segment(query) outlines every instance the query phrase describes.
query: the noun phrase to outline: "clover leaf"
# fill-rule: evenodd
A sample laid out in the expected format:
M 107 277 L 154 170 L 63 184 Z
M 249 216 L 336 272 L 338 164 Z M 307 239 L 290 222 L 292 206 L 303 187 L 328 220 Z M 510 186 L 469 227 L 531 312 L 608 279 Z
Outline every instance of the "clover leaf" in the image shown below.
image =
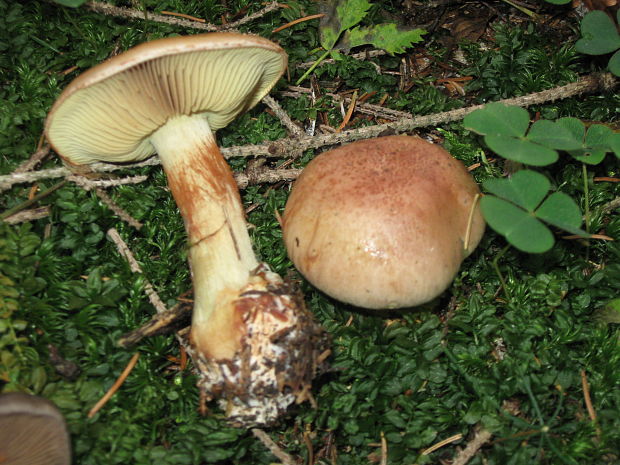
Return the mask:
M 482 184 L 491 195 L 485 195 L 481 200 L 482 212 L 489 226 L 507 239 L 509 243 L 522 251 L 530 253 L 540 253 L 548 251 L 555 243 L 553 235 L 545 223 L 569 232 L 587 237 L 587 233 L 581 230 L 582 216 L 579 207 L 568 195 L 560 192 L 554 192 L 548 195 L 551 186 L 549 181 L 543 174 L 530 170 L 520 170 L 507 179 L 489 179 Z
M 574 48 L 581 53 L 593 55 L 602 55 L 614 52 L 608 64 L 609 70 L 615 75 L 620 76 L 620 35 L 615 24 L 612 20 L 605 12 L 599 10 L 590 12 L 582 18 L 581 27 L 582 38 L 577 41 Z M 617 21 L 620 22 L 620 10 L 617 11 Z
M 574 138 L 575 146 L 571 147 L 568 146 L 564 148 L 568 153 L 580 162 L 593 165 L 599 164 L 605 157 L 607 152 L 611 151 L 615 152 L 617 156 L 620 156 L 613 146 L 616 136 L 610 128 L 601 124 L 593 124 L 586 130 L 585 126 L 579 119 L 568 117 L 558 119 L 555 124 L 559 127 L 570 132 Z
M 533 166 L 546 166 L 558 160 L 558 150 L 565 151 L 581 162 L 594 165 L 600 163 L 608 152 L 612 151 L 620 157 L 618 149 L 618 135 L 605 125 L 594 124 L 586 131 L 585 124 L 578 119 L 569 117 L 556 120 L 538 120 L 529 127 L 529 114 L 524 108 L 509 106 L 498 103 L 491 103 L 480 109 L 476 110 L 464 117 L 464 127 L 484 136 L 484 140 L 488 147 L 500 156 L 510 160 Z
M 593 55 L 600 55 L 613 52 L 620 48 L 620 36 L 615 25 L 612 20 L 605 12 L 599 10 L 590 12 L 583 17 L 581 24 L 581 28 L 582 38 L 577 41 L 574 48 L 581 53 Z
M 540 143 L 540 131 L 536 130 L 532 138 L 525 135 L 529 125 L 529 114 L 525 109 L 514 106 L 508 106 L 498 103 L 490 103 L 483 108 L 468 114 L 464 119 L 464 127 L 484 136 L 484 141 L 490 149 L 507 159 L 535 166 L 546 166 L 558 160 L 558 152 Z

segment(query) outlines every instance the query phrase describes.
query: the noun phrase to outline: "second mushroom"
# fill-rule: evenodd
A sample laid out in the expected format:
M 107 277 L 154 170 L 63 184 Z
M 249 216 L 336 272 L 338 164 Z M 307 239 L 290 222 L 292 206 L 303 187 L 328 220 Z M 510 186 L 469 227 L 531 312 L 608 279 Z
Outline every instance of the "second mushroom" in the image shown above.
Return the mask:
M 239 192 L 229 167 L 217 146 L 213 131 L 225 126 L 239 114 L 254 106 L 264 97 L 286 69 L 288 55 L 277 45 L 260 37 L 229 33 L 214 33 L 164 39 L 142 44 L 91 69 L 74 80 L 57 99 L 46 120 L 46 135 L 56 152 L 70 165 L 82 165 L 98 161 L 125 162 L 141 160 L 157 152 L 167 175 L 168 183 L 184 221 L 189 240 L 189 259 L 194 287 L 194 306 L 189 349 L 200 375 L 200 387 L 208 397 L 221 397 L 229 419 L 239 425 L 271 423 L 290 403 L 308 398 L 308 386 L 315 373 L 317 360 L 325 345 L 324 333 L 305 309 L 302 299 L 276 274 L 256 259 L 248 233 Z

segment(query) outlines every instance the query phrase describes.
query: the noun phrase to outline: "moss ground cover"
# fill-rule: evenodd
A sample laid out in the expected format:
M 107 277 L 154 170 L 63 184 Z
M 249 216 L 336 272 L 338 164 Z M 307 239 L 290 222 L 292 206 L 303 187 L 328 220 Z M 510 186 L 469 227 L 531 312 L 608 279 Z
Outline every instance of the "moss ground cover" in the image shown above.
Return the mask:
M 492 434 L 470 464 L 583 464 L 616 463 L 620 458 L 620 334 L 617 319 L 602 311 L 620 290 L 620 219 L 616 199 L 620 196 L 618 159 L 609 155 L 602 163 L 587 168 L 588 196 L 584 195 L 583 169 L 576 160 L 566 156 L 543 173 L 584 210 L 588 198 L 591 232 L 604 234 L 617 241 L 559 239 L 549 252 L 530 255 L 508 248 L 504 239 L 490 230 L 444 296 L 418 310 L 381 316 L 347 307 L 322 295 L 301 279 L 286 256 L 274 211 L 282 211 L 290 188 L 287 182 L 249 186 L 242 194 L 257 254 L 281 274 L 299 282 L 309 307 L 333 337 L 332 370 L 317 380 L 314 391 L 317 408 L 303 404 L 267 432 L 281 449 L 301 463 L 321 464 L 416 463 L 447 463 L 482 429 Z M 184 229 L 160 166 L 135 169 L 128 174 L 148 176 L 145 182 L 108 189 L 113 201 L 145 226 L 138 231 L 120 219 L 94 193 L 69 182 L 50 192 L 33 206 L 47 208 L 47 217 L 17 224 L 0 223 L 0 391 L 22 390 L 48 397 L 60 407 L 70 427 L 76 464 L 270 464 L 277 459 L 248 431 L 227 427 L 215 405 L 206 418 L 197 413 L 198 395 L 191 366 L 181 370 L 179 346 L 171 333 L 149 337 L 130 350 L 117 347 L 119 337 L 147 322 L 154 312 L 143 290 L 147 278 L 168 307 L 191 295 Z M 418 115 L 432 113 L 550 88 L 606 66 L 606 60 L 579 55 L 574 49 L 580 23 L 568 7 L 543 6 L 540 13 L 552 18 L 562 11 L 563 21 L 536 22 L 503 4 L 490 4 L 499 13 L 482 27 L 478 40 L 454 44 L 446 28 L 430 26 L 424 40 L 396 56 L 384 55 L 362 61 L 343 55 L 314 69 L 315 82 L 326 92 L 367 94 L 367 102 L 384 106 Z M 73 9 L 46 2 L 0 2 L 0 174 L 10 174 L 38 148 L 45 115 L 62 88 L 80 72 L 137 43 L 165 36 L 196 32 L 179 26 L 107 16 L 84 7 Z M 316 21 L 302 22 L 272 35 L 271 31 L 287 22 L 318 11 L 315 2 L 293 1 L 240 28 L 279 41 L 290 55 L 291 75 L 272 95 L 300 125 L 340 125 L 344 114 L 330 98 L 284 97 L 280 94 L 305 73 L 299 63 L 315 61 L 322 53 Z M 479 137 L 457 122 L 420 130 L 419 134 L 440 143 L 470 167 L 477 182 L 502 175 L 515 167 L 495 158 Z M 619 94 L 597 94 L 530 107 L 530 113 L 550 119 L 569 116 L 618 128 Z M 216 23 L 238 19 L 263 7 L 255 2 L 149 1 L 115 2 L 118 6 L 184 13 Z M 256 144 L 288 135 L 277 118 L 260 105 L 217 134 L 222 146 Z M 58 179 L 42 179 L 35 184 L 18 184 L 0 195 L 0 212 L 22 205 L 28 197 L 54 187 Z M 412 7 L 386 1 L 374 3 L 362 25 L 414 18 Z M 119 392 L 91 420 L 86 413 L 114 382 L 135 351 L 141 358 Z M 144 275 L 134 274 L 105 233 L 113 226 L 120 232 L 144 270 Z M 348 128 L 375 124 L 381 117 L 355 112 Z M 299 168 L 317 153 L 311 149 L 292 161 Z M 230 159 L 236 172 L 248 168 L 247 158 Z M 431 445 L 461 435 L 434 452 L 424 453 Z M 43 160 L 42 168 L 61 166 L 55 155 Z M 458 17 L 462 6 L 456 5 L 450 12 Z M 403 60 L 417 71 L 404 70 Z M 440 79 L 452 79 L 452 88 Z

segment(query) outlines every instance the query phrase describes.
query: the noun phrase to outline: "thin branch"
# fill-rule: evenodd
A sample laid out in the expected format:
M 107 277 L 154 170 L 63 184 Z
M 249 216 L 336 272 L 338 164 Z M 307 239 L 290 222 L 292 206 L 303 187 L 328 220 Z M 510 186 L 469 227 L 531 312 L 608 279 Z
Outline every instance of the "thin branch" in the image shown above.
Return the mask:
M 300 150 L 314 149 L 388 134 L 408 132 L 418 128 L 438 125 L 460 120 L 473 111 L 481 108 L 485 105 L 475 105 L 469 107 L 428 115 L 401 119 L 397 121 L 344 131 L 339 133 L 325 134 L 312 137 L 306 136 L 299 138 L 287 138 L 256 145 L 235 146 L 221 149 L 222 153 L 226 158 L 236 157 L 262 156 L 274 158 L 288 158 L 290 154 Z M 579 81 L 544 91 L 498 101 L 504 104 L 524 107 L 546 103 L 587 93 L 612 90 L 617 84 L 617 79 L 610 73 L 597 73 L 582 77 Z M 65 167 L 29 173 L 22 173 L 0 176 L 0 192 L 18 183 L 31 182 L 41 179 L 66 176 L 71 173 Z M 112 171 L 133 167 L 159 165 L 158 157 L 154 157 L 144 162 L 127 166 L 123 166 L 101 163 L 90 165 L 91 170 L 95 172 Z
M 236 173 L 234 177 L 240 189 L 244 189 L 249 185 L 269 183 L 271 184 L 282 181 L 291 181 L 296 179 L 301 173 L 302 169 L 293 169 L 295 168 L 287 169 L 271 169 L 265 168 L 254 171 L 248 171 L 241 173 Z
M 85 7 L 93 12 L 109 16 L 131 19 L 143 20 L 171 25 L 186 28 L 213 32 L 219 30 L 218 26 L 207 23 L 163 15 L 155 14 L 149 12 L 123 7 L 118 7 L 105 2 L 91 1 L 85 4 Z
M 180 303 L 169 309 L 163 309 L 161 312 L 158 307 L 158 312 L 145 324 L 134 330 L 123 335 L 117 342 L 120 347 L 127 348 L 133 346 L 143 339 L 160 333 L 164 330 L 173 326 L 178 327 L 179 322 L 184 322 L 189 319 L 192 313 L 192 306 Z
M 47 217 L 50 213 L 50 206 L 45 206 L 32 209 L 26 210 L 21 211 L 11 215 L 2 220 L 8 224 L 16 224 L 33 221 Z
M 428 455 L 445 446 L 446 445 L 459 440 L 464 436 L 460 433 L 458 433 L 439 442 L 422 451 L 420 455 Z
M 88 418 L 92 418 L 107 402 L 116 392 L 121 386 L 129 375 L 132 370 L 135 366 L 141 353 L 137 352 L 132 357 L 127 365 L 119 377 L 115 382 L 105 394 L 95 405 L 88 413 Z
M 276 2 L 271 2 L 266 6 L 260 10 L 237 21 L 220 25 L 214 25 L 209 23 L 193 20 L 157 14 L 129 8 L 115 6 L 104 2 L 91 1 L 85 4 L 86 8 L 94 12 L 109 16 L 119 17 L 129 19 L 145 20 L 174 26 L 211 32 L 228 30 L 229 31 L 234 30 L 240 26 L 257 19 L 279 8 L 280 5 Z
M 121 219 L 137 229 L 141 229 L 144 225 L 135 219 L 127 212 L 115 203 L 109 195 L 101 188 L 96 185 L 90 180 L 81 176 L 70 176 L 72 181 L 79 186 L 88 191 L 93 190 L 102 202 L 114 213 Z
M 596 412 L 592 403 L 590 392 L 590 389 L 585 370 L 581 370 L 580 372 L 582 384 L 582 387 L 584 395 L 584 399 L 588 413 L 593 424 L 594 424 L 596 433 L 596 441 L 600 441 L 601 436 L 602 432 L 600 426 L 598 426 Z
M 108 236 L 115 244 L 119 253 L 128 263 L 132 272 L 142 274 L 142 270 L 139 264 L 136 260 L 128 246 L 120 236 L 118 232 L 115 228 L 110 228 L 107 233 Z M 144 279 L 144 291 L 151 303 L 158 313 L 162 313 L 168 310 L 153 287 L 147 279 Z
M 258 438 L 269 451 L 285 465 L 296 465 L 297 462 L 288 454 L 281 449 L 262 429 L 257 428 L 253 428 L 252 431 L 253 435 Z
M 452 463 L 452 465 L 465 465 L 478 451 L 485 443 L 489 441 L 492 435 L 490 432 L 484 429 L 476 431 L 474 438 L 469 442 L 465 448 L 459 452 Z
M 275 114 L 279 119 L 282 124 L 287 128 L 293 137 L 300 137 L 304 136 L 304 131 L 295 123 L 293 121 L 288 114 L 280 105 L 275 99 L 268 95 L 263 98 L 262 100 Z
M 414 117 L 411 113 L 392 109 L 379 105 L 364 103 L 357 103 L 355 108 L 356 112 L 394 121 L 396 120 Z M 313 91 L 309 88 L 297 86 L 289 86 L 287 90 L 279 92 L 281 96 L 288 97 L 292 97 L 296 98 L 302 95 L 309 95 Z M 351 97 L 344 97 L 340 95 L 331 93 L 323 94 L 332 98 L 337 101 L 343 101 L 348 104 L 351 100 Z
M 616 209 L 620 208 L 620 197 L 618 197 L 605 204 L 602 208 L 604 212 L 610 212 Z
M 48 155 L 50 151 L 50 144 L 45 144 L 33 153 L 29 159 L 21 164 L 15 169 L 14 173 L 21 173 L 30 171 Z
M 96 188 L 105 188 L 121 186 L 121 185 L 136 184 L 142 183 L 148 179 L 148 176 L 142 175 L 135 176 L 131 176 L 123 178 L 113 179 L 98 179 L 88 180 L 89 189 Z M 73 175 L 70 175 L 65 178 L 69 181 L 76 183 L 82 182 L 85 177 Z
M 223 29 L 230 30 L 230 28 L 236 28 L 254 20 L 258 19 L 275 10 L 282 6 L 276 1 L 272 1 L 266 6 L 262 9 L 250 15 L 248 15 L 236 21 L 227 24 L 221 27 Z

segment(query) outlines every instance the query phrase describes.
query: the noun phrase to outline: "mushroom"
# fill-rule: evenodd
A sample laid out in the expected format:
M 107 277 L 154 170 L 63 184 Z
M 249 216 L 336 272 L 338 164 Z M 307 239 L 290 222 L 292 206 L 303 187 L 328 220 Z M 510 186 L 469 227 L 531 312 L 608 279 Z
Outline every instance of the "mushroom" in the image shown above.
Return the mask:
M 53 403 L 43 398 L 19 392 L 0 394 L 0 463 L 7 465 L 69 465 L 71 461 L 70 439 L 63 416 Z
M 239 424 L 268 424 L 291 403 L 308 397 L 307 386 L 314 375 L 314 356 L 322 350 L 323 332 L 313 321 L 299 297 L 282 278 L 258 261 L 253 251 L 237 186 L 231 172 L 216 143 L 214 131 L 225 126 L 239 114 L 251 108 L 264 97 L 286 69 L 287 55 L 278 45 L 260 37 L 230 33 L 212 33 L 162 39 L 142 44 L 87 71 L 73 81 L 59 97 L 48 114 L 45 132 L 54 150 L 70 165 L 82 165 L 98 161 L 127 162 L 143 159 L 157 152 L 167 176 L 168 184 L 182 216 L 188 236 L 189 260 L 194 288 L 194 302 L 189 351 L 199 371 L 199 385 L 205 398 L 221 397 L 231 422 Z
M 463 261 L 477 246 L 484 232 L 484 221 L 476 202 L 479 189 L 463 165 L 442 148 L 416 137 L 402 136 L 389 136 L 355 142 L 318 155 L 304 169 L 292 188 L 282 219 L 283 236 L 289 256 L 299 271 L 317 288 L 340 301 L 364 308 L 375 309 L 411 307 L 430 301 L 448 288 Z

